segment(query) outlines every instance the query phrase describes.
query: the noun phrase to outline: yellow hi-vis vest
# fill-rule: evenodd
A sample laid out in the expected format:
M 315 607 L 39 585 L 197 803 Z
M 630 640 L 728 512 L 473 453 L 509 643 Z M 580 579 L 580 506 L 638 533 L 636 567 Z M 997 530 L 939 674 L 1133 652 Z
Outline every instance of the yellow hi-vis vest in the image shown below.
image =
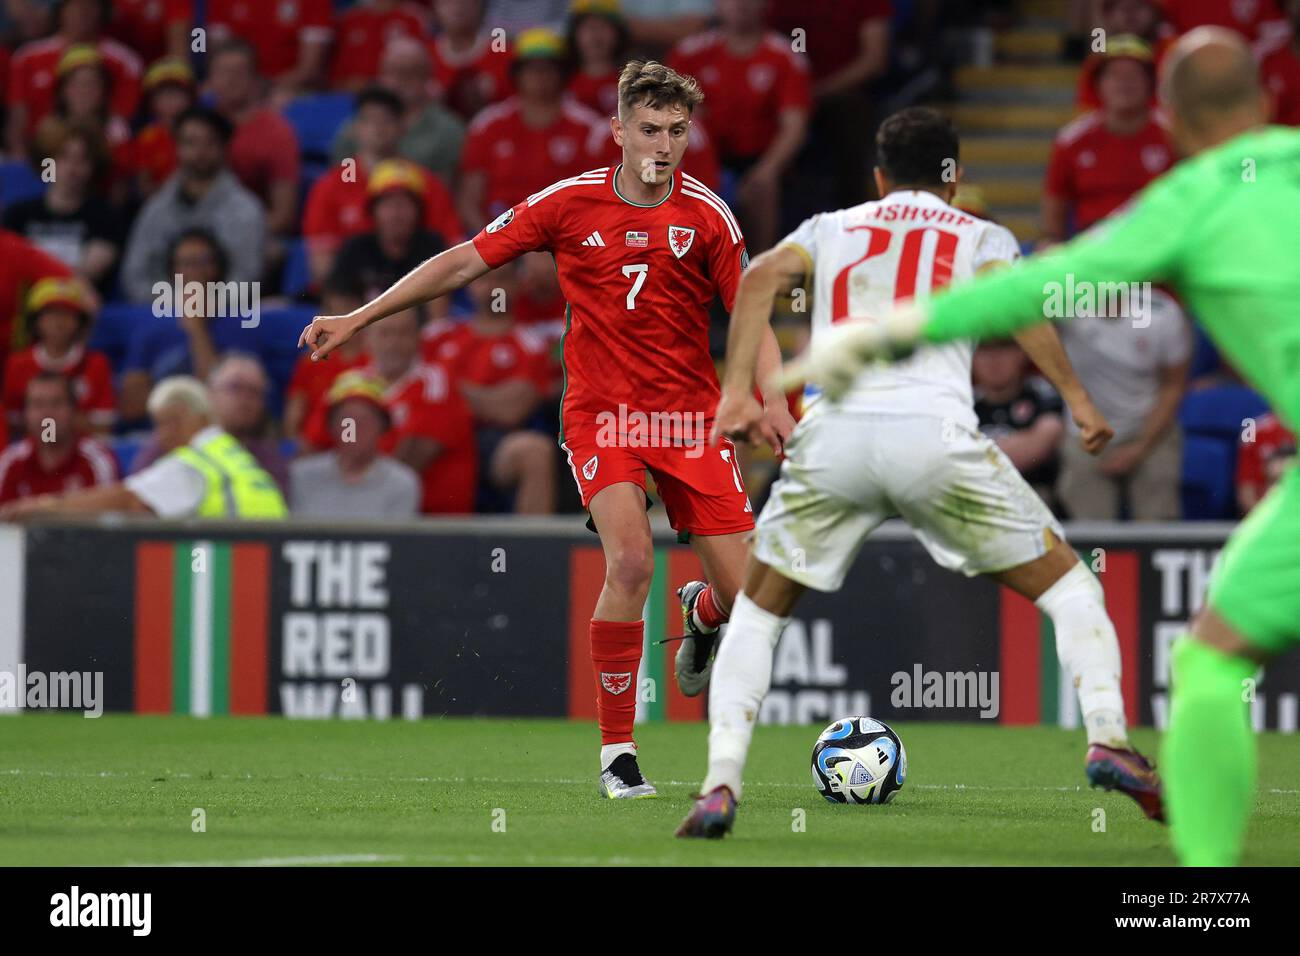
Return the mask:
M 183 446 L 170 453 L 205 477 L 207 488 L 197 512 L 197 517 L 210 518 L 275 519 L 286 517 L 288 508 L 276 483 L 236 438 L 222 430 L 199 443 Z

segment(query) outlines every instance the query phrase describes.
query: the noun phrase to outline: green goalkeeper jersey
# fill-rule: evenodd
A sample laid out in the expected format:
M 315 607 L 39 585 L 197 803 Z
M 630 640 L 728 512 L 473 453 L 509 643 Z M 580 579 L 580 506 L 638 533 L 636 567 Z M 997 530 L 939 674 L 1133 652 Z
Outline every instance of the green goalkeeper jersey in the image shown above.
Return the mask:
M 1180 163 L 1140 192 L 1129 208 L 1072 241 L 1014 267 L 957 287 L 929 300 L 929 316 L 922 333 L 927 341 L 996 337 L 1059 315 L 1060 291 L 1119 282 L 1165 283 L 1180 296 L 1225 356 L 1268 401 L 1288 426 L 1300 426 L 1300 129 L 1269 127 L 1250 131 Z

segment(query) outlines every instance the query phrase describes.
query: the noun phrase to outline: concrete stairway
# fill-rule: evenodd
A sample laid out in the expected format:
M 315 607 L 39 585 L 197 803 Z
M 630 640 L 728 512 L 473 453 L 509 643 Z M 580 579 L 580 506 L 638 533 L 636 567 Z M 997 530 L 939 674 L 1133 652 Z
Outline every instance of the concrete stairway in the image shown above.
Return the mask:
M 965 182 L 980 189 L 989 208 L 989 214 L 1012 230 L 1022 242 L 1033 242 L 1039 237 L 1041 188 L 1051 144 L 1058 130 L 1076 115 L 1073 103 L 1078 66 L 1061 62 L 1061 50 L 1065 29 L 1065 0 L 1020 0 L 1018 25 L 995 34 L 993 66 L 966 66 L 955 72 L 956 101 L 947 107 L 961 131 Z

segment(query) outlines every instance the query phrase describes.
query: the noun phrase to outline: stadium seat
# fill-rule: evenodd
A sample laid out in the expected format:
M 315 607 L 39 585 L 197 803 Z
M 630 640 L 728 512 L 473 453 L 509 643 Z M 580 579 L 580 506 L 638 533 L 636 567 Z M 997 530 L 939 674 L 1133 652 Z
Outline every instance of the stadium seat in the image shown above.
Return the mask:
M 1191 433 L 1184 436 L 1181 494 L 1184 520 L 1227 520 L 1236 517 L 1236 506 L 1234 494 L 1235 445 L 1224 439 Z
M 119 302 L 110 302 L 101 309 L 91 333 L 89 346 L 105 353 L 112 367 L 118 371 L 122 369 L 131 338 L 142 325 L 172 320 L 155 317 L 151 305 Z
M 1205 333 L 1200 327 L 1196 326 L 1194 330 L 1194 347 L 1192 359 L 1189 371 L 1189 378 L 1194 379 L 1213 373 L 1222 368 L 1223 363 L 1218 351 Z
M 120 475 L 125 476 L 129 474 L 135 458 L 144 442 L 139 437 L 119 437 L 111 439 L 110 446 L 117 460 Z
M 300 237 L 290 240 L 282 281 L 282 292 L 292 298 L 296 298 L 308 290 L 311 278 L 305 240 Z
M 328 161 L 333 140 L 341 127 L 350 117 L 353 111 L 354 97 L 347 93 L 321 93 L 298 97 L 285 106 L 283 113 L 296 132 L 303 158 Z
M 5 206 L 11 206 L 20 202 L 43 195 L 46 190 L 46 185 L 32 167 L 24 162 L 16 161 L 0 162 L 0 201 Z
M 1258 393 L 1244 386 L 1225 386 L 1192 392 L 1185 396 L 1179 408 L 1178 419 L 1185 432 L 1229 441 L 1233 446 L 1240 440 L 1244 419 L 1257 418 L 1269 410 L 1267 403 Z

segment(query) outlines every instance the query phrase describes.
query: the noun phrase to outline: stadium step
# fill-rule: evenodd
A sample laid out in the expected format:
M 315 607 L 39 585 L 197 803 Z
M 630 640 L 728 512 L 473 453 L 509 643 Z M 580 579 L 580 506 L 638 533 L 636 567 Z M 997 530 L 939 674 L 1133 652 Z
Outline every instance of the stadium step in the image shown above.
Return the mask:
M 1023 16 L 1037 18 L 1051 18 L 1059 21 L 1064 20 L 1067 14 L 1068 0 L 1020 0 L 1018 7 Z
M 1005 106 L 1000 104 L 958 103 L 948 108 L 951 116 L 963 133 L 984 132 L 1036 132 L 1052 136 L 1075 116 L 1073 105 L 1041 105 Z
M 963 165 L 970 167 L 981 166 L 1018 166 L 1041 167 L 1048 161 L 1051 149 L 1051 139 L 1042 137 L 972 136 L 963 140 L 961 145 Z
M 990 208 L 1019 206 L 1035 206 L 1040 202 L 1042 190 L 1039 182 L 1027 178 L 1001 179 L 978 178 L 971 175 L 970 180 L 973 185 L 977 185 L 985 200 Z
M 1022 27 L 998 32 L 995 41 L 995 51 L 998 57 L 1017 60 L 1053 61 L 1061 56 L 1063 45 L 1062 32 L 1042 25 L 1042 27 Z
M 1054 91 L 1062 89 L 1073 92 L 1078 74 L 1078 67 L 1074 65 L 1001 63 L 990 66 L 965 66 L 957 69 L 954 74 L 955 83 L 964 91 L 993 89 L 1024 92 L 1029 89 L 1049 87 Z

